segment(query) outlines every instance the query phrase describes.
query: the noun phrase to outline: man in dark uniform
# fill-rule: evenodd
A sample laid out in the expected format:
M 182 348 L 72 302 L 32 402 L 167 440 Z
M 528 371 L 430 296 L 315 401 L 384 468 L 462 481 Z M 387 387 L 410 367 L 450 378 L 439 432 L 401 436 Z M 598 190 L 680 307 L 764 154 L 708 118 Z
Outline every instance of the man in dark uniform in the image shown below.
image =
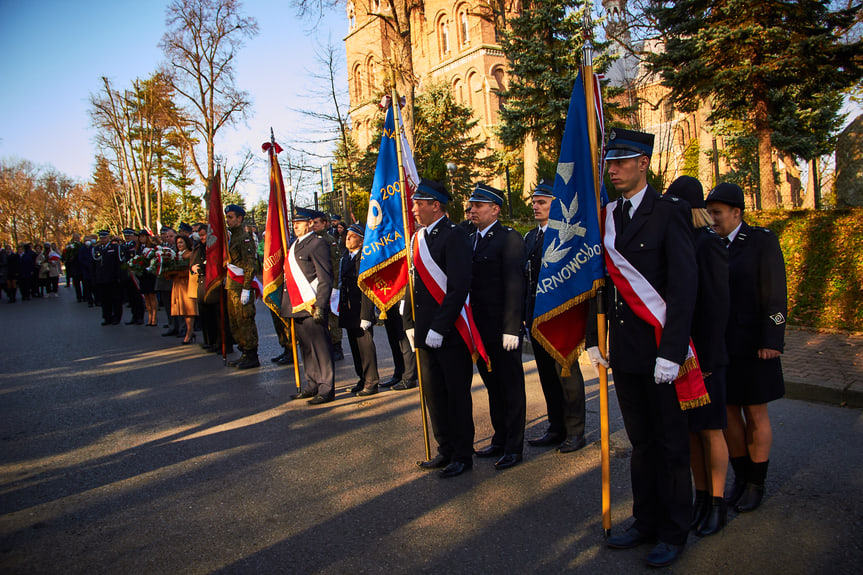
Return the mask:
M 609 548 L 624 549 L 659 540 L 647 557 L 647 564 L 655 567 L 669 565 L 678 558 L 686 541 L 692 517 L 692 496 L 689 463 L 689 440 L 687 419 L 680 406 L 673 383 L 687 355 L 692 317 L 696 296 L 697 272 L 688 205 L 671 196 L 662 196 L 646 183 L 654 135 L 616 128 L 611 133 L 606 156 L 609 179 L 622 197 L 607 206 L 615 219 L 605 226 L 605 246 L 611 245 L 633 268 L 632 289 L 642 302 L 652 288 L 664 303 L 666 316 L 658 346 L 654 326 L 638 317 L 623 295 L 629 293 L 622 285 L 608 283 L 609 352 L 615 387 L 627 434 L 632 445 L 631 466 L 634 524 L 624 533 L 607 539 Z M 595 322 L 588 321 L 588 346 L 592 362 L 599 362 Z
M 325 240 L 329 247 L 331 260 L 331 268 L 333 271 L 333 285 L 337 287 L 339 280 L 339 272 L 341 257 L 341 253 L 338 240 L 332 235 L 327 232 L 328 219 L 326 214 L 322 212 L 316 212 L 317 216 L 313 219 L 312 224 L 313 231 L 320 237 Z M 334 361 L 339 361 L 344 359 L 344 355 L 342 347 L 342 331 L 339 325 L 338 318 L 333 314 L 329 314 L 329 332 L 333 349 L 333 357 Z
M 562 376 L 562 366 L 539 344 L 534 344 L 533 351 L 540 382 L 547 408 L 548 429 L 541 437 L 527 440 L 531 446 L 557 446 L 559 453 L 575 452 L 585 446 L 585 400 L 584 379 L 577 364 L 568 376 Z M 528 334 L 531 328 L 536 300 L 536 293 L 542 260 L 544 235 L 548 225 L 551 203 L 554 199 L 552 182 L 542 179 L 537 185 L 532 197 L 532 206 L 538 226 L 527 233 L 525 237 L 527 276 L 529 281 L 526 303 L 525 323 Z
M 78 253 L 82 246 L 80 234 L 74 233 L 71 241 L 64 250 L 63 257 L 67 279 L 67 287 L 71 284 L 74 288 L 77 300 L 79 303 L 84 301 L 82 290 L 81 279 L 82 275 L 78 258 Z
M 413 242 L 425 241 L 431 261 L 425 267 L 435 265 L 446 277 L 445 291 L 441 285 L 427 286 L 415 263 L 413 272 L 413 297 L 415 318 L 411 318 L 410 293 L 406 293 L 404 321 L 407 336 L 415 345 L 423 380 L 423 389 L 434 436 L 438 444 L 438 454 L 431 459 L 417 463 L 423 469 L 441 469 L 439 475 L 445 478 L 457 476 L 472 468 L 474 429 L 471 392 L 472 368 L 471 351 L 458 332 L 455 325 L 469 293 L 471 282 L 471 248 L 466 231 L 449 220 L 444 209 L 451 197 L 442 184 L 422 178 L 413 197 L 413 214 L 417 222 L 424 227 L 414 235 Z M 430 290 L 444 291 L 439 303 Z
M 392 377 L 388 380 L 380 383 L 381 388 L 390 388 L 394 390 L 407 390 L 417 387 L 417 374 L 415 353 L 405 333 L 402 309 L 405 300 L 402 300 L 399 305 L 394 305 L 387 310 L 384 322 L 390 349 L 393 357 L 394 369 Z M 410 314 L 410 308 L 405 313 Z
M 511 228 L 502 226 L 497 219 L 503 202 L 503 192 L 485 184 L 479 183 L 470 198 L 471 220 L 477 230 L 469 237 L 474 249 L 470 298 L 474 320 L 491 363 L 488 367 L 482 361 L 478 363 L 478 371 L 488 391 L 490 415 L 494 433 L 489 446 L 476 452 L 477 457 L 496 457 L 495 469 L 502 470 L 513 466 L 522 460 L 526 406 L 524 373 L 521 358 L 521 337 L 525 298 L 525 281 L 524 274 L 525 248 L 521 236 Z
M 330 302 L 333 286 L 333 277 L 330 247 L 324 239 L 314 233 L 312 219 L 325 218 L 325 214 L 311 209 L 296 208 L 293 223 L 294 232 L 297 238 L 291 246 L 287 258 L 296 262 L 296 266 L 302 273 L 302 277 L 293 278 L 305 300 L 301 302 L 292 302 L 287 293 L 282 295 L 282 317 L 294 319 L 295 331 L 302 353 L 305 383 L 300 393 L 292 395 L 291 399 L 310 399 L 309 405 L 317 405 L 333 401 L 335 397 L 335 371 L 330 336 L 328 331 Z
M 120 282 L 121 247 L 118 242 L 111 241 L 110 234 L 106 229 L 98 232 L 99 242 L 92 250 L 94 265 L 95 284 L 99 294 L 98 298 L 101 302 L 103 320 L 102 325 L 116 325 L 120 323 L 122 315 L 122 296 Z
M 225 208 L 225 221 L 230 233 L 227 266 L 228 270 L 225 288 L 227 295 L 227 304 L 231 333 L 242 353 L 240 358 L 229 361 L 228 365 L 242 370 L 260 366 L 258 355 L 258 335 L 255 319 L 255 296 L 252 290 L 252 283 L 254 278 L 256 262 L 255 243 L 244 230 L 243 225 L 245 210 L 240 206 L 232 204 Z
M 341 240 L 338 229 L 338 225 L 341 220 L 341 216 L 334 214 L 330 216 L 330 225 L 327 231 L 332 236 L 339 242 Z
M 85 236 L 84 244 L 78 251 L 77 256 L 81 277 L 82 299 L 87 302 L 88 307 L 94 307 L 95 303 L 94 266 L 92 255 L 92 249 L 94 241 L 92 236 Z
M 727 247 L 731 313 L 728 321 L 726 342 L 730 361 L 727 370 L 727 405 L 728 425 L 725 435 L 735 479 L 727 500 L 740 512 L 753 511 L 759 506 L 763 496 L 773 434 L 766 404 L 784 395 L 784 382 L 780 360 L 784 347 L 784 335 L 787 311 L 787 291 L 784 258 L 776 235 L 768 229 L 749 226 L 743 219 L 744 199 L 742 190 L 734 184 L 722 183 L 715 187 L 706 198 L 707 209 L 714 221 L 714 229 Z
M 345 240 L 346 252 L 341 259 L 339 309 L 338 322 L 340 327 L 346 330 L 355 368 L 359 381 L 350 391 L 360 396 L 366 396 L 378 393 L 379 378 L 375 345 L 373 337 L 374 305 L 358 286 L 358 282 L 364 233 L 362 224 L 352 224 L 347 231 Z
M 145 309 L 144 304 L 143 297 L 135 280 L 134 274 L 127 270 L 121 270 L 120 276 L 121 280 L 121 288 L 125 302 L 129 304 L 132 317 L 126 324 L 128 325 L 137 324 L 143 324 L 143 317 Z M 136 255 L 137 247 L 137 232 L 130 228 L 124 228 L 123 233 L 125 242 L 121 244 L 120 248 L 121 262 L 128 263 Z

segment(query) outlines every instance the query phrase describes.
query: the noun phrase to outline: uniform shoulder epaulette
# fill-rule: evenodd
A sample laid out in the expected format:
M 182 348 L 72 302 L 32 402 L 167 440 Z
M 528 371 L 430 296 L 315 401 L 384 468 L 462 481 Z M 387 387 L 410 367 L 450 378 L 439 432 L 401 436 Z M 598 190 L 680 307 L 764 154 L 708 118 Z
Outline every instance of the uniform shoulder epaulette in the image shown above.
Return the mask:
M 662 201 L 670 201 L 676 203 L 680 201 L 681 200 L 677 197 L 673 195 L 669 194 L 661 194 L 659 200 Z
M 504 229 L 508 231 L 514 231 L 514 229 L 513 228 L 508 226 L 504 226 Z
M 705 226 L 705 228 L 709 234 L 715 235 L 718 236 L 718 235 L 714 229 L 710 226 Z
M 771 230 L 768 228 L 756 226 L 753 228 L 757 230 L 769 234 L 773 234 L 772 230 Z
M 449 225 L 450 228 L 454 228 L 457 226 L 454 223 L 450 222 Z

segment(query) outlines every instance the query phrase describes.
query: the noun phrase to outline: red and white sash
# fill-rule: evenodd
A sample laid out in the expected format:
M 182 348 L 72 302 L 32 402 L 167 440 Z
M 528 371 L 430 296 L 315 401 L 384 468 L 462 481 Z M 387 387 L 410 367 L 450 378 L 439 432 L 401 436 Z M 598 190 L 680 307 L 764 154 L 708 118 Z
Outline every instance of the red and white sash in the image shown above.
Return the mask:
M 415 233 L 413 244 L 413 260 L 416 270 L 427 289 L 438 304 L 442 304 L 447 288 L 447 276 L 434 260 L 429 252 L 426 237 L 426 229 L 422 228 Z M 474 361 L 481 357 L 490 369 L 489 359 L 474 321 L 468 295 L 455 323 L 456 328 L 469 350 Z
M 666 318 L 666 304 L 663 298 L 650 283 L 615 247 L 616 229 L 613 216 L 618 200 L 605 205 L 603 242 L 606 266 L 614 284 L 628 305 L 638 317 L 654 327 L 657 347 L 659 347 Z M 685 363 L 681 367 L 677 378 L 674 383 L 681 409 L 685 410 L 707 404 L 710 400 L 704 385 L 703 377 L 693 344 L 690 337 Z
M 318 283 L 318 278 L 315 278 L 313 282 L 309 282 L 305 276 L 298 263 L 295 252 L 297 245 L 304 239 L 300 238 L 293 243 L 290 248 L 285 267 L 285 288 L 288 293 L 292 308 L 292 313 L 296 313 L 304 310 L 311 314 L 314 313 L 316 298 L 316 290 Z
M 228 278 L 241 284 L 244 284 L 244 270 L 240 267 L 230 263 L 227 263 L 227 274 Z M 257 277 L 253 277 L 252 282 L 252 288 L 255 293 L 256 299 L 260 299 L 262 296 L 263 287 L 260 281 Z

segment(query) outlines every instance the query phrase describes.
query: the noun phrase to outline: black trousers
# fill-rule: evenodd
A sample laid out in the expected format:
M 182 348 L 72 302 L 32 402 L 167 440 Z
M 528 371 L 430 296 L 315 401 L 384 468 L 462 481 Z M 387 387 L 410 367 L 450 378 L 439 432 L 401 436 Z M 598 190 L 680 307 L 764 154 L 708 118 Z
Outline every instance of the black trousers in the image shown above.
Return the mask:
M 71 282 L 74 288 L 76 296 L 77 301 L 80 302 L 84 300 L 82 289 L 82 277 L 79 275 L 72 275 L 71 278 Z M 69 284 L 69 279 L 67 276 L 67 287 Z
M 285 351 L 291 351 L 290 318 L 282 318 L 272 310 L 270 310 L 271 319 L 276 333 L 279 344 Z
M 96 288 L 98 292 L 98 298 L 101 302 L 102 314 L 103 321 L 111 323 L 117 323 L 121 321 L 122 315 L 122 296 L 120 284 L 117 282 L 96 284 Z
M 94 289 L 96 287 L 91 279 L 82 278 L 82 299 L 92 306 L 96 301 Z
M 469 351 L 463 343 L 436 349 L 427 349 L 421 348 L 417 350 L 422 376 L 422 391 L 425 398 L 434 437 L 438 445 L 438 453 L 461 463 L 472 463 L 474 435 L 475 433 L 472 410 L 471 382 L 473 374 L 472 361 Z
M 633 514 L 636 528 L 642 533 L 656 535 L 665 543 L 683 545 L 686 541 L 691 520 L 692 497 L 690 471 L 688 421 L 679 405 L 673 384 L 656 384 L 653 374 L 631 374 L 614 371 L 614 383 L 627 434 L 633 447 L 631 458 L 631 479 L 633 495 Z
M 393 378 L 397 378 L 409 381 L 413 381 L 417 380 L 416 368 L 416 357 L 415 352 L 411 350 L 410 344 L 405 334 L 402 321 L 402 316 L 398 311 L 397 306 L 393 306 L 387 312 L 387 316 L 384 321 L 388 341 L 391 351 L 394 363 L 394 367 Z
M 203 342 L 207 345 L 213 346 L 221 342 L 220 332 L 219 317 L 220 304 L 207 304 L 204 300 L 199 298 L 198 301 L 198 310 L 201 323 L 201 327 Z
M 571 366 L 571 375 L 565 377 L 561 376 L 562 367 L 538 342 L 534 342 L 533 350 L 538 373 L 547 408 L 548 433 L 569 437 L 578 437 L 584 435 L 585 425 L 585 389 L 583 376 L 577 362 Z
M 355 370 L 358 377 L 364 384 L 365 388 L 371 388 L 379 383 L 379 376 L 377 364 L 376 351 L 373 336 L 373 327 L 366 330 L 359 328 L 345 328 L 348 336 L 349 345 L 352 353 Z
M 503 349 L 500 336 L 495 339 L 481 335 L 484 343 L 485 341 L 491 369 L 487 369 L 483 361 L 478 361 L 478 371 L 488 391 L 490 417 L 494 432 L 491 443 L 503 447 L 506 454 L 522 454 L 523 450 L 526 410 L 525 381 L 521 353 L 521 343 L 516 350 L 508 351 Z
M 295 332 L 301 349 L 305 382 L 303 391 L 327 397 L 335 396 L 335 370 L 332 352 L 332 345 L 327 323 L 321 324 L 314 322 L 312 316 L 300 319 L 295 319 Z
M 142 320 L 145 312 L 145 307 L 143 297 L 138 287 L 131 278 L 122 280 L 122 284 L 124 296 L 124 300 L 129 303 L 133 319 L 137 321 Z

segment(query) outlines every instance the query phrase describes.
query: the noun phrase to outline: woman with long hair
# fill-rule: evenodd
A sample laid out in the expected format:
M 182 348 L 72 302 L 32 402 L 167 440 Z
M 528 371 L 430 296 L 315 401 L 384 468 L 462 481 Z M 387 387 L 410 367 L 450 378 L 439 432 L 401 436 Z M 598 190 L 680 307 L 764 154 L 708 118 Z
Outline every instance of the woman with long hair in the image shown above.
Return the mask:
M 180 271 L 174 278 L 171 295 L 171 316 L 178 316 L 183 318 L 186 328 L 185 337 L 181 344 L 186 345 L 196 340 L 194 330 L 194 320 L 197 313 L 197 306 L 196 299 L 192 298 L 189 290 L 190 278 L 190 270 Z M 189 263 L 192 256 L 191 240 L 187 236 L 177 235 L 175 242 L 178 257 Z M 197 291 L 197 281 L 192 285 Z
M 155 290 L 156 276 L 145 269 L 139 276 L 140 291 L 144 298 L 145 308 L 147 315 L 147 321 L 145 325 L 151 327 L 157 327 L 157 321 L 158 304 Z M 139 242 L 136 250 L 136 254 L 151 259 L 155 249 L 150 233 L 143 228 L 138 234 Z

